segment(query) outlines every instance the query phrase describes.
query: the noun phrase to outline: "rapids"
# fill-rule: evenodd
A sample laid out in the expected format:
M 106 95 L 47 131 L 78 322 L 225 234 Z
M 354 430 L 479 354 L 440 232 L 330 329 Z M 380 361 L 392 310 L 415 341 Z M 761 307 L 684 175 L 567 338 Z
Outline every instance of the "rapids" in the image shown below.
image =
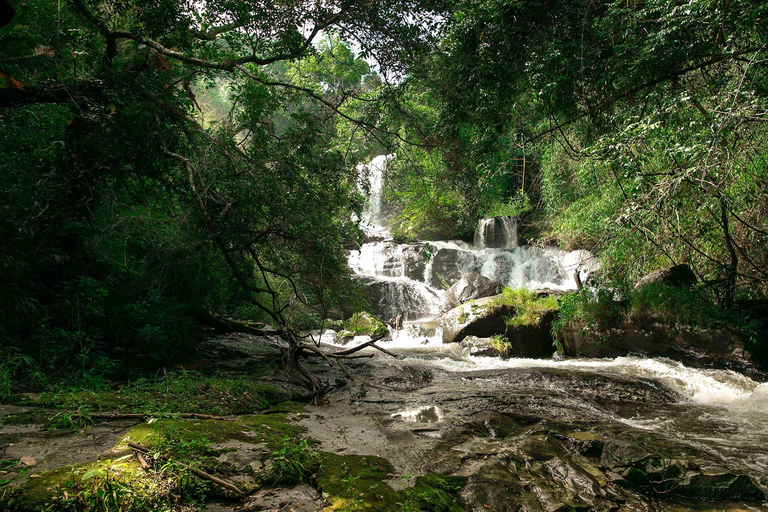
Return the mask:
M 702 450 L 729 468 L 749 475 L 763 491 L 768 491 L 768 383 L 760 383 L 733 371 L 691 368 L 666 358 L 620 357 L 613 359 L 507 359 L 471 356 L 457 344 L 443 344 L 435 320 L 442 312 L 446 285 L 468 272 L 475 272 L 509 286 L 536 289 L 575 290 L 574 273 L 579 272 L 582 280 L 599 265 L 589 252 L 519 246 L 515 218 L 480 219 L 473 245 L 460 241 L 427 241 L 408 244 L 394 243 L 385 227 L 387 207 L 383 195 L 388 157 L 379 157 L 364 168 L 371 199 L 361 224 L 368 235 L 376 239 L 349 253 L 349 265 L 365 286 L 379 286 L 377 312 L 383 319 L 406 310 L 408 320 L 403 329 L 381 345 L 401 355 L 400 359 L 377 358 L 376 363 L 402 375 L 416 370 L 441 375 L 439 391 L 418 395 L 397 395 L 403 404 L 389 416 L 408 422 L 438 423 L 450 421 L 453 401 L 493 395 L 496 404 L 519 394 L 539 397 L 534 408 L 537 413 L 568 419 L 565 409 L 578 411 L 570 421 L 581 417 L 619 424 L 642 437 L 643 431 Z M 613 388 L 618 381 L 653 387 L 669 399 L 659 400 L 615 399 Z M 358 336 L 344 346 L 348 348 L 368 341 L 368 337 Z M 333 333 L 322 336 L 322 342 L 335 344 Z M 447 405 L 436 397 L 445 393 L 452 397 Z M 581 386 L 573 382 L 600 383 Z

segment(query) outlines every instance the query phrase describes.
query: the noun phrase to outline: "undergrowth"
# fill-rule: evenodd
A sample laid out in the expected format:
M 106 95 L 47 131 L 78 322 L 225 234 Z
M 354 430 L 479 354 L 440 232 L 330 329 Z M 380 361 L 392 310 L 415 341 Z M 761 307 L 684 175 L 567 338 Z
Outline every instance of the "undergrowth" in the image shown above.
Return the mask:
M 219 415 L 240 414 L 249 414 L 261 411 L 287 398 L 283 392 L 254 378 L 240 374 L 219 372 L 211 375 L 206 375 L 192 371 L 175 371 L 166 373 L 153 379 L 140 379 L 121 386 L 115 391 L 92 392 L 88 391 L 67 391 L 44 393 L 39 400 L 40 405 L 61 407 L 67 409 L 85 412 L 92 411 L 115 411 L 152 414 L 175 413 L 193 413 Z
M 523 288 L 517 288 L 505 287 L 500 296 L 497 300 L 497 304 L 514 307 L 516 313 L 505 319 L 507 325 L 512 326 L 522 326 L 537 325 L 540 319 L 545 313 L 558 309 L 558 298 L 554 295 L 548 295 L 540 297 L 533 291 Z

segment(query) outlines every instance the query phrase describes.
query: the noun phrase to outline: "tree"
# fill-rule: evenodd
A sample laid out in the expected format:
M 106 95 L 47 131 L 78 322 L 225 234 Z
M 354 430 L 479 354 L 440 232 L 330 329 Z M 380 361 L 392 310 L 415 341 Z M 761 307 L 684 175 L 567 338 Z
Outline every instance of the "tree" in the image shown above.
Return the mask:
M 13 3 L 17 13 L 1 30 L 0 121 L 4 131 L 2 172 L 5 215 L 0 226 L 3 236 L 4 297 L 2 334 L 44 360 L 46 351 L 61 352 L 59 359 L 49 358 L 54 365 L 92 367 L 96 356 L 109 365 L 106 353 L 122 348 L 135 356 L 167 357 L 174 344 L 183 346 L 192 316 L 211 324 L 247 327 L 221 318 L 230 316 L 268 323 L 288 341 L 294 360 L 305 350 L 298 332 L 324 319 L 346 285 L 345 241 L 357 235 L 350 216 L 362 206 L 349 162 L 336 138 L 340 120 L 372 138 L 384 131 L 374 122 L 354 117 L 354 108 L 332 100 L 326 75 L 314 75 L 321 84 L 298 84 L 285 77 L 285 67 L 325 54 L 317 39 L 333 29 L 356 38 L 386 66 L 398 69 L 407 54 L 429 43 L 430 35 L 401 14 L 430 12 L 437 4 L 404 1 L 370 2 L 152 1 L 104 1 L 72 0 L 59 4 L 33 0 Z M 202 119 L 197 112 L 205 89 L 221 89 L 230 112 L 215 119 Z M 333 88 L 351 88 L 366 74 L 342 42 L 350 70 Z

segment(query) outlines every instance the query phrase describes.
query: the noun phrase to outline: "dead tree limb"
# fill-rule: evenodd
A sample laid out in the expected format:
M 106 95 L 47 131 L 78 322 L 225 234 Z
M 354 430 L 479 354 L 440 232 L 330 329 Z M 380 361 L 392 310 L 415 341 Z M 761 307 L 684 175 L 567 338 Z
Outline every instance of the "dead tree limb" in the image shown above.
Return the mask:
M 255 327 L 250 323 L 242 322 L 224 318 L 220 316 L 204 310 L 196 310 L 195 314 L 199 322 L 222 332 L 236 332 L 252 334 L 260 336 L 277 335 L 282 333 L 278 330 L 262 329 Z
M 178 463 L 200 478 L 210 481 L 218 485 L 234 492 L 241 496 L 245 496 L 245 493 L 233 484 L 212 475 L 204 471 L 200 470 L 182 462 L 176 461 Z M 149 449 L 136 443 L 128 442 L 127 444 L 138 453 L 145 455 L 150 453 Z

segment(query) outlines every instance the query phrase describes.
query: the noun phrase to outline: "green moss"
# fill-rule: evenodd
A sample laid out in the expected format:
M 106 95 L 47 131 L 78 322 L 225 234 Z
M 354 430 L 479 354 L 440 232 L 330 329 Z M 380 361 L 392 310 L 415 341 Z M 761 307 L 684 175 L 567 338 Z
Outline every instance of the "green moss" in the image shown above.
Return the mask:
M 150 423 L 143 423 L 128 430 L 111 451 L 111 456 L 129 452 L 128 442 L 134 442 L 177 458 L 188 459 L 211 454 L 210 445 L 232 440 L 256 444 L 263 443 L 270 449 L 279 449 L 288 441 L 297 441 L 303 430 L 299 427 L 288 423 L 285 414 L 265 414 L 242 417 L 236 420 L 161 419 Z
M 151 414 L 178 413 L 197 413 L 219 415 L 253 414 L 268 408 L 290 397 L 278 389 L 253 378 L 237 374 L 217 373 L 213 375 L 203 375 L 196 372 L 183 371 L 169 373 L 158 379 L 140 379 L 124 386 L 115 392 L 93 392 L 47 393 L 42 395 L 37 404 L 84 412 L 93 411 L 119 411 Z
M 47 412 L 40 409 L 34 409 L 29 411 L 10 415 L 3 420 L 3 423 L 7 425 L 41 424 L 46 424 L 51 419 Z
M 278 404 L 263 412 L 266 414 L 280 413 L 289 414 L 293 413 L 294 414 L 306 413 L 306 404 L 292 401 L 287 401 Z
M 459 506 L 458 493 L 465 483 L 466 479 L 434 474 L 430 474 L 417 478 L 414 487 L 395 492 L 385 481 L 393 477 L 393 469 L 390 463 L 385 459 L 373 456 L 341 455 L 321 452 L 321 467 L 317 480 L 317 484 L 329 505 L 325 510 L 339 512 L 357 511 L 384 512 L 399 510 L 411 512 L 422 511 L 449 512 L 464 510 Z
M 386 324 L 381 320 L 366 312 L 357 312 L 344 325 L 344 329 L 357 335 L 372 335 L 370 336 L 386 334 L 388 331 Z
M 321 470 L 316 482 L 329 504 L 326 510 L 340 512 L 363 510 L 368 511 L 386 511 L 398 509 L 398 494 L 383 481 L 392 477 L 393 469 L 390 463 L 385 459 L 373 456 L 341 455 L 321 452 Z
M 428 474 L 417 479 L 413 488 L 404 490 L 399 493 L 404 498 L 402 510 L 410 512 L 424 511 L 439 512 L 459 512 L 464 510 L 459 504 L 458 500 L 459 492 L 466 483 L 466 478 L 433 474 Z
M 108 460 L 62 467 L 52 471 L 41 473 L 39 478 L 29 479 L 17 489 L 5 494 L 0 502 L 4 510 L 17 511 L 37 511 L 42 510 L 77 511 L 132 510 L 137 512 L 174 509 L 174 505 L 181 503 L 193 504 L 202 502 L 207 485 L 193 479 L 183 467 L 165 465 L 160 472 L 147 472 L 130 456 L 115 460 Z

